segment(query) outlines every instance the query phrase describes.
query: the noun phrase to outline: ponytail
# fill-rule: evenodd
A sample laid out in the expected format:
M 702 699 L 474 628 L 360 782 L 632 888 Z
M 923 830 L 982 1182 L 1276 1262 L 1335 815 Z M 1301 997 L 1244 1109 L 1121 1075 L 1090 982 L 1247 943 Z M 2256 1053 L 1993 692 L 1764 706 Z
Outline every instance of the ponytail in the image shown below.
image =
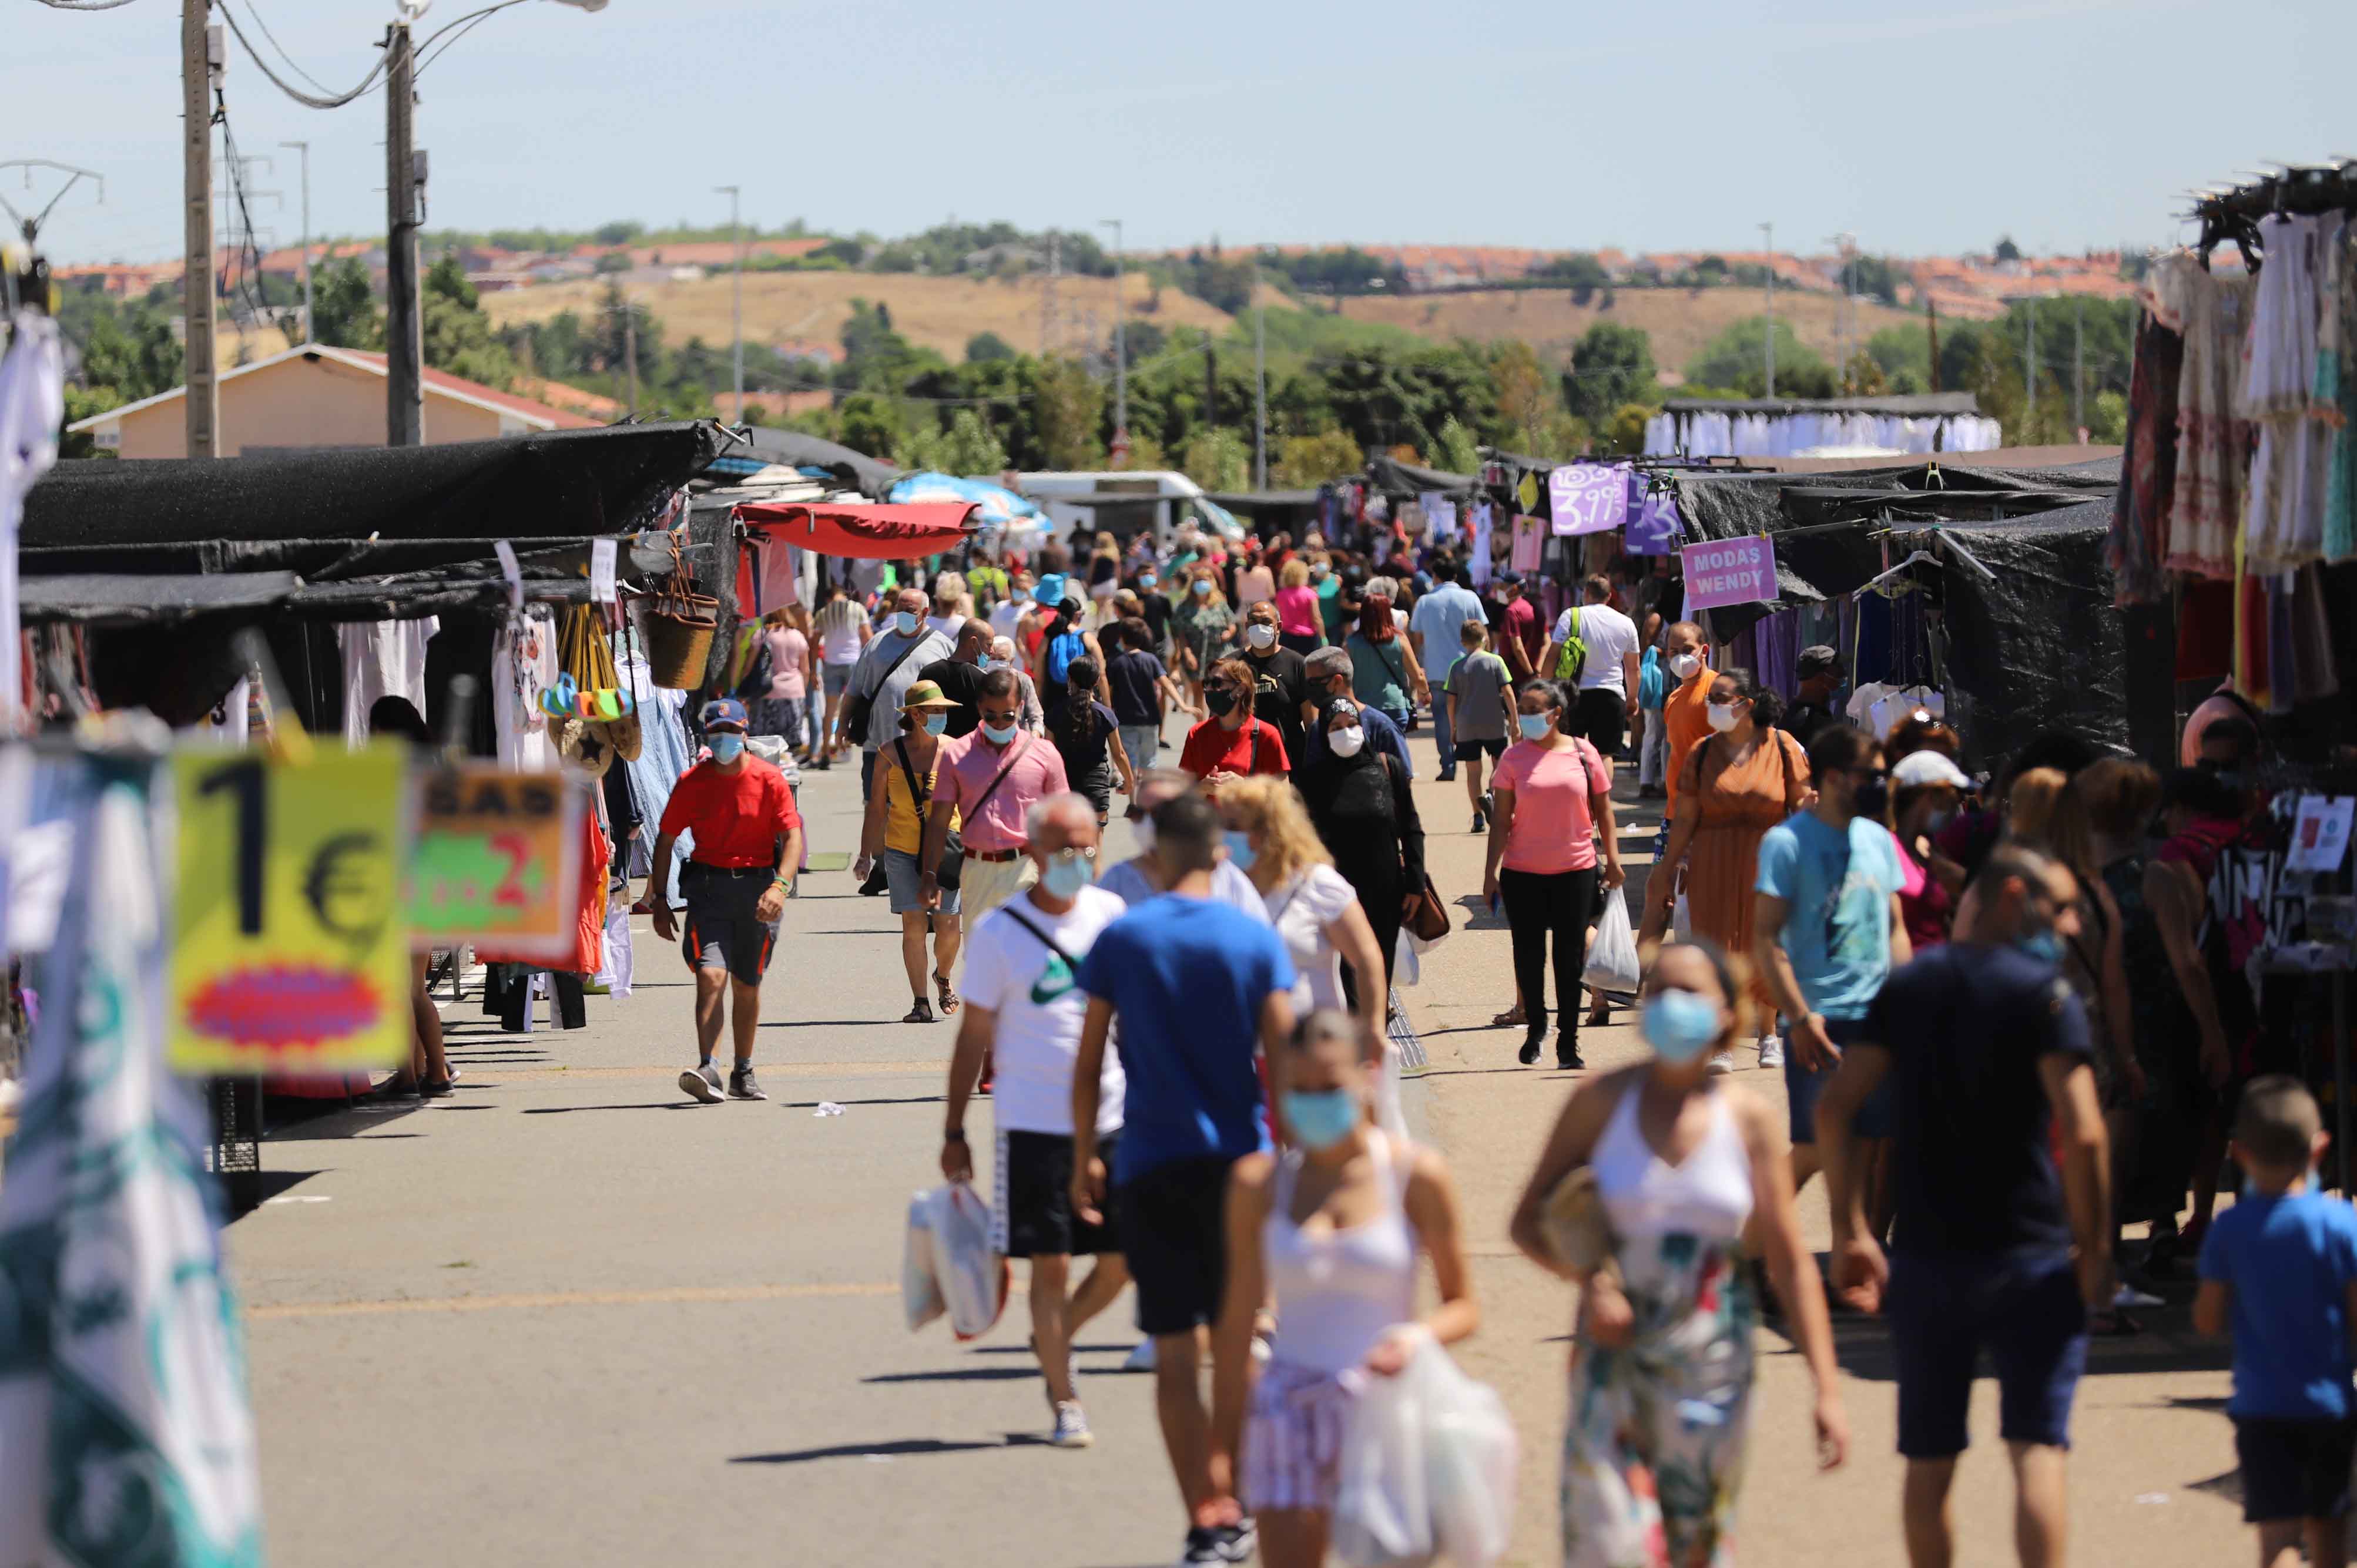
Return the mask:
M 1733 682 L 1738 695 L 1751 703 L 1753 723 L 1761 729 L 1773 728 L 1786 711 L 1782 698 L 1776 692 L 1759 682 L 1751 670 L 1738 668 L 1719 671 L 1720 676 Z

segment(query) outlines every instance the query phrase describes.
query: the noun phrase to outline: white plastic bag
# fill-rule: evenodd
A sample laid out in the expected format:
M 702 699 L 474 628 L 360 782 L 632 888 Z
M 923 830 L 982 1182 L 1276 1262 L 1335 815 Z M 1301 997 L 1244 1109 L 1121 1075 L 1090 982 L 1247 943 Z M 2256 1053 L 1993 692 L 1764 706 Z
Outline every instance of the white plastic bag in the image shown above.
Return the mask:
M 1412 987 L 1420 983 L 1420 950 L 1406 928 L 1403 927 L 1395 937 L 1393 981 L 1394 984 Z
M 1008 1293 L 1011 1272 L 1005 1258 L 993 1250 L 990 1209 L 969 1185 L 962 1182 L 936 1188 L 924 1195 L 931 1240 L 934 1275 L 956 1338 L 969 1341 L 988 1332 L 999 1317 Z
M 1465 1376 L 1443 1348 L 1426 1339 L 1395 1378 L 1370 1378 L 1344 1435 L 1331 1530 L 1333 1550 L 1354 1568 L 1419 1568 L 1442 1557 L 1462 1568 L 1482 1568 L 1504 1552 L 1511 1529 L 1517 1454 L 1513 1427 L 1495 1392 Z
M 1587 984 L 1598 990 L 1634 996 L 1641 982 L 1637 948 L 1623 888 L 1615 888 L 1609 894 L 1590 945 L 1583 978 Z
M 904 1310 L 909 1329 L 913 1332 L 944 1314 L 947 1309 L 936 1278 L 930 1193 L 919 1193 L 912 1197 L 909 1206 L 904 1243 L 902 1279 Z

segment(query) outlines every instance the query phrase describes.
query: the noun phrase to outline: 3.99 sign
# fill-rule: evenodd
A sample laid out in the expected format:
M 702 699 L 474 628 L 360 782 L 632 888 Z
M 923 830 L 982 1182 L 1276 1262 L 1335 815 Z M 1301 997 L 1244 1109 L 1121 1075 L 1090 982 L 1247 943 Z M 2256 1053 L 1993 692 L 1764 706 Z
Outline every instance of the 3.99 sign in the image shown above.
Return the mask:
M 374 746 L 353 753 L 323 749 L 301 765 L 276 761 L 257 751 L 226 753 L 214 746 L 180 752 L 174 759 L 178 823 L 170 989 L 169 1060 L 179 1071 L 235 1075 L 289 1069 L 392 1067 L 407 1059 L 411 1045 L 408 937 L 399 901 L 405 845 L 402 814 L 404 748 Z

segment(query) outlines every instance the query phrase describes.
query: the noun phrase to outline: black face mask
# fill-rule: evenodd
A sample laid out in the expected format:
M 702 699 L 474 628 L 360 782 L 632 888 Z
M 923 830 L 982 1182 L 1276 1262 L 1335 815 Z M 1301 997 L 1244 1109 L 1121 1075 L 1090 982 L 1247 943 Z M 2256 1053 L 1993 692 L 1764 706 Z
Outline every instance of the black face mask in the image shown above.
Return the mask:
M 1224 717 L 1234 710 L 1238 700 L 1236 694 L 1231 690 L 1214 687 L 1207 690 L 1205 693 L 1206 707 L 1213 716 Z
M 1855 789 L 1853 799 L 1853 810 L 1858 815 L 1879 821 L 1886 815 L 1889 800 L 1889 787 L 1887 775 L 1878 773 L 1861 777 Z

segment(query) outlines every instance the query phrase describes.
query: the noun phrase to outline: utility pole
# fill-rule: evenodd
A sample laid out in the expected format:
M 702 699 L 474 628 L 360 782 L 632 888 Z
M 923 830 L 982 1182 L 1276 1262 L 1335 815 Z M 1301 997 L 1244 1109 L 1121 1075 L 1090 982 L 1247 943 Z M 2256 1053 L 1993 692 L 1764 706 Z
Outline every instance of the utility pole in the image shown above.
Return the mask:
M 308 143 L 305 141 L 281 142 L 282 146 L 298 150 L 301 161 L 301 225 L 302 229 L 301 279 L 303 293 L 303 332 L 306 342 L 313 338 L 313 274 L 311 254 L 308 191 Z
M 409 11 L 405 6 L 401 16 L 390 27 L 385 46 L 391 52 L 387 83 L 387 317 L 388 446 L 402 446 L 423 445 L 422 363 L 422 311 L 417 247 L 417 177 L 414 149 L 414 54 Z
M 1930 298 L 1927 292 L 1926 299 L 1929 374 L 1930 390 L 1935 393 L 1941 391 L 1941 377 L 1935 303 Z
M 1050 230 L 1048 238 L 1048 270 L 1043 286 L 1040 309 L 1040 341 L 1039 357 L 1044 360 L 1053 357 L 1058 344 L 1057 321 L 1059 311 L 1058 286 L 1060 276 L 1060 232 Z
M 219 407 L 214 335 L 215 257 L 211 192 L 211 102 L 224 63 L 225 45 L 219 29 L 209 25 L 210 0 L 183 0 L 181 30 L 184 128 L 185 257 L 183 284 L 186 446 L 189 458 L 212 458 L 218 455 Z
M 1129 444 L 1126 424 L 1126 380 L 1125 272 L 1122 220 L 1101 220 L 1101 226 L 1111 227 L 1114 237 L 1114 286 L 1116 311 L 1114 343 L 1116 397 L 1114 445 L 1118 466 L 1125 466 Z
M 731 228 L 735 256 L 735 268 L 732 282 L 732 372 L 734 404 L 734 423 L 742 424 L 744 417 L 744 362 L 742 324 L 742 287 L 745 251 L 739 220 L 739 186 L 715 187 L 716 193 L 725 193 L 731 197 Z
M 1254 371 L 1255 429 L 1254 437 L 1254 489 L 1265 491 L 1267 488 L 1266 428 L 1264 309 L 1259 294 L 1259 274 L 1255 266 L 1254 278 Z
M 628 395 L 627 402 L 628 413 L 633 419 L 638 412 L 639 381 L 636 351 L 635 306 L 625 298 L 622 306 L 625 328 L 625 352 Z
M 2078 434 L 2085 429 L 2083 360 L 2083 295 L 2074 296 L 2073 407 L 2074 437 L 2080 441 L 2085 438 Z
M 1207 433 L 1216 428 L 1218 420 L 1217 404 L 1217 360 L 1215 344 L 1207 328 L 1205 349 L 1205 400 L 1203 414 L 1203 424 Z
M 1772 235 L 1772 222 L 1764 222 L 1760 225 L 1762 231 L 1766 260 L 1765 275 L 1765 316 L 1764 349 L 1765 396 L 1771 399 L 1774 395 L 1774 327 L 1773 306 L 1774 285 Z
M 2027 339 L 2025 366 L 2026 404 L 2025 425 L 2034 424 L 2036 410 L 2036 384 L 2037 364 L 2036 332 L 2036 302 L 2035 298 L 2026 301 Z M 2024 440 L 2029 439 L 2029 432 L 2025 428 Z

